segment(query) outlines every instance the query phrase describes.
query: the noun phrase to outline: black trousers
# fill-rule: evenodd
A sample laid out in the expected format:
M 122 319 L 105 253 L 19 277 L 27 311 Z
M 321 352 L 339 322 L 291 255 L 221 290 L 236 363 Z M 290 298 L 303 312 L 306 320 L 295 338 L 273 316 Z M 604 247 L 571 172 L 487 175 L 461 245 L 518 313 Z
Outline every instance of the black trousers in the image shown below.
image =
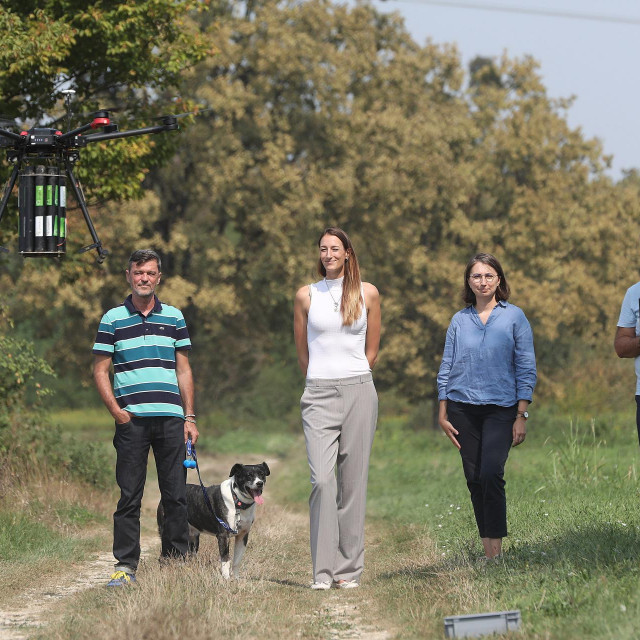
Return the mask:
M 138 565 L 140 556 L 140 511 L 146 477 L 149 448 L 153 449 L 165 518 L 162 542 L 162 557 L 185 557 L 188 546 L 188 532 L 186 490 L 186 469 L 183 464 L 185 457 L 184 434 L 184 419 L 169 416 L 147 417 L 133 417 L 131 421 L 122 425 L 117 425 L 113 443 L 117 452 L 116 477 L 121 494 L 114 516 L 114 535 L 113 552 L 117 562 L 116 567 L 125 567 L 135 571 Z
M 640 395 L 636 395 L 635 397 L 637 405 L 636 416 L 636 421 L 639 440 L 640 442 Z
M 485 538 L 502 538 L 507 536 L 506 503 L 504 468 L 513 439 L 513 426 L 517 413 L 517 405 L 506 407 L 495 405 L 477 405 L 448 401 L 447 406 L 448 419 L 459 432 L 457 438 L 461 446 L 460 453 L 480 537 Z

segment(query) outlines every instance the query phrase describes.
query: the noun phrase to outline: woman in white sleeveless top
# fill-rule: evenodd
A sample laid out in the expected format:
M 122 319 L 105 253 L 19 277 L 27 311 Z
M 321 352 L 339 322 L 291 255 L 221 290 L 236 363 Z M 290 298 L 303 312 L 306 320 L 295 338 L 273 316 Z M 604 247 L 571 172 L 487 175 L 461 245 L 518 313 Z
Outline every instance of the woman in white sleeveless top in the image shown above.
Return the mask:
M 378 401 L 371 373 L 378 355 L 381 321 L 379 293 L 374 285 L 361 281 L 357 257 L 347 234 L 339 228 L 332 227 L 325 230 L 320 237 L 318 271 L 323 279 L 298 290 L 294 304 L 294 334 L 298 358 L 306 383 L 301 402 L 302 419 L 311 474 L 310 517 L 310 537 L 313 568 L 313 589 L 346 588 L 358 587 L 364 563 L 364 525 L 369 458 L 377 421 Z

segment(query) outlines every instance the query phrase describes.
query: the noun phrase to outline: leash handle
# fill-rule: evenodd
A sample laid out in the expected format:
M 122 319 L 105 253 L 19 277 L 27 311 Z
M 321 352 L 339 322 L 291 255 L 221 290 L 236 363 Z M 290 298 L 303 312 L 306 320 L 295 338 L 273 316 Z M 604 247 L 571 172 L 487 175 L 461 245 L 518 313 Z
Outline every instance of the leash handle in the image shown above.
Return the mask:
M 196 463 L 194 459 L 190 459 L 195 451 L 194 446 L 190 437 L 189 437 L 186 444 L 186 453 L 187 459 L 185 459 L 183 463 L 184 467 L 188 469 L 191 468 L 196 468 Z

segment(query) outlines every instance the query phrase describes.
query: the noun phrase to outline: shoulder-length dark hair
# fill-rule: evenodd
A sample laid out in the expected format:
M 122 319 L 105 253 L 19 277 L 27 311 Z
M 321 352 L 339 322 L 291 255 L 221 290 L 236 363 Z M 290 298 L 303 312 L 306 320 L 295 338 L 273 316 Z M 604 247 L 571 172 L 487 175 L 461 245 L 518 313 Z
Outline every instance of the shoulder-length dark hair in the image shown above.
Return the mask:
M 467 264 L 464 275 L 464 284 L 463 299 L 466 304 L 474 305 L 476 302 L 476 297 L 469 284 L 469 279 L 473 266 L 477 263 L 481 263 L 494 269 L 499 277 L 499 282 L 495 295 L 496 301 L 507 301 L 510 295 L 510 288 L 503 270 L 498 260 L 493 255 L 486 253 L 479 253 L 470 258 Z
M 361 277 L 357 257 L 353 246 L 346 232 L 339 228 L 335 227 L 328 227 L 323 231 L 318 240 L 318 247 L 319 247 L 323 237 L 329 235 L 337 237 L 341 242 L 347 254 L 347 260 L 345 261 L 344 276 L 340 309 L 344 326 L 351 326 L 360 316 L 362 312 Z M 320 258 L 317 267 L 319 275 L 326 278 L 326 270 Z

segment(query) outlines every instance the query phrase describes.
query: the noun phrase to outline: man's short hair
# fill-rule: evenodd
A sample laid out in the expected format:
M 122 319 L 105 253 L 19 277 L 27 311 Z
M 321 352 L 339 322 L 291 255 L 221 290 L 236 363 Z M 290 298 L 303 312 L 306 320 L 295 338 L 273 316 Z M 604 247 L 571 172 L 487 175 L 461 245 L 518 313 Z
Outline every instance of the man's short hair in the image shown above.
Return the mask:
M 153 250 L 149 249 L 141 249 L 133 252 L 129 259 L 128 266 L 128 270 L 131 271 L 131 265 L 134 264 L 139 265 L 147 262 L 153 260 L 157 261 L 158 267 L 158 271 L 161 271 L 161 259 L 158 253 Z

